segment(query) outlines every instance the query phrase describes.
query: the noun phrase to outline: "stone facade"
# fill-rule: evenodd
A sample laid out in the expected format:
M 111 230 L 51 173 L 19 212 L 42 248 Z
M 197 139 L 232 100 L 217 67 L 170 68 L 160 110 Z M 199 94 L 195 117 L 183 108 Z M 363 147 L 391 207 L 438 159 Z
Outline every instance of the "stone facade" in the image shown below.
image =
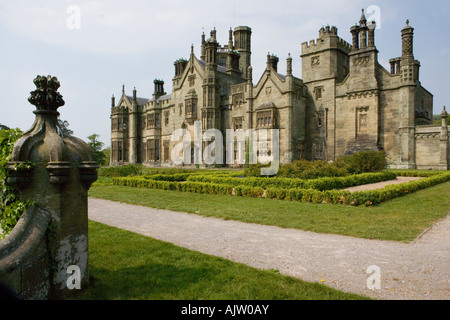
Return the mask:
M 348 43 L 338 36 L 338 28 L 326 26 L 320 29 L 318 39 L 301 44 L 302 79 L 293 75 L 291 55 L 286 59 L 286 69 L 283 74 L 278 71 L 279 58 L 272 54 L 267 54 L 267 67 L 257 83 L 253 81 L 251 62 L 251 28 L 239 27 L 229 31 L 229 43 L 221 47 L 216 39 L 216 30 L 212 31 L 208 40 L 202 35 L 201 56 L 197 59 L 192 46 L 190 58 L 175 61 L 175 75 L 173 79 L 173 93 L 166 94 L 163 80 L 154 80 L 155 88 L 152 98 L 138 98 L 136 88 L 131 96 L 126 94 L 124 87 L 120 100 L 117 104 L 113 95 L 111 113 L 112 165 L 132 163 L 143 163 L 149 166 L 173 166 L 171 155 L 175 143 L 170 137 L 176 129 L 183 128 L 193 136 L 196 121 L 202 121 L 202 132 L 212 128 L 220 130 L 226 138 L 228 129 L 279 129 L 280 163 L 288 163 L 298 159 L 334 161 L 337 157 L 363 150 L 386 150 L 390 168 L 416 168 L 439 163 L 444 168 L 440 152 L 446 148 L 438 146 L 449 140 L 441 137 L 437 146 L 431 149 L 415 143 L 422 126 L 431 126 L 433 118 L 433 96 L 419 82 L 420 62 L 413 57 L 413 29 L 408 23 L 401 32 L 402 46 L 402 56 L 390 60 L 391 68 L 387 70 L 379 64 L 375 37 L 376 25 L 366 19 L 363 11 L 360 22 L 351 28 L 352 44 Z M 190 145 L 186 148 L 184 164 L 192 164 L 198 152 L 206 147 L 202 145 Z M 234 159 L 238 164 L 239 150 L 235 150 Z M 442 131 L 437 127 L 429 130 Z M 432 152 L 425 156 L 421 153 Z

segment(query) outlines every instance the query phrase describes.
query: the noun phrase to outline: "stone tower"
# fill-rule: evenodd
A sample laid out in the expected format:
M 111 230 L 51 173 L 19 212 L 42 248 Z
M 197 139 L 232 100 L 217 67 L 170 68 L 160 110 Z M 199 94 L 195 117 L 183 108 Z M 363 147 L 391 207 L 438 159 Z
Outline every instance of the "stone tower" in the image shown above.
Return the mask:
M 319 31 L 319 38 L 302 44 L 302 76 L 304 84 L 308 90 L 308 101 L 305 113 L 305 139 L 307 142 L 305 157 L 316 160 L 330 160 L 334 159 L 336 145 L 335 128 L 336 111 L 335 102 L 335 91 L 336 85 L 344 80 L 348 75 L 350 67 L 349 64 L 349 54 L 351 51 L 351 45 L 338 36 L 338 30 L 336 27 L 324 26 Z
M 252 32 L 251 28 L 245 26 L 235 27 L 234 33 L 235 41 L 235 50 L 240 53 L 240 58 L 239 67 L 242 73 L 243 78 L 247 78 L 247 71 L 249 66 L 251 66 L 251 36 Z
M 219 44 L 216 37 L 216 30 L 214 29 L 211 33 L 211 37 L 206 41 L 205 46 L 206 63 L 205 72 L 205 76 L 203 84 L 203 99 L 202 114 L 203 130 L 207 129 L 220 128 L 220 114 L 219 110 L 220 104 L 219 96 L 220 90 L 220 84 L 217 76 L 218 64 L 218 50 Z
M 400 94 L 401 98 L 400 103 L 400 110 L 399 137 L 400 141 L 399 160 L 401 167 L 405 169 L 412 169 L 416 167 L 414 162 L 415 156 L 414 136 L 415 138 L 415 117 L 416 89 L 418 80 L 420 63 L 414 59 L 413 45 L 414 29 L 409 24 L 409 20 L 407 20 L 406 25 L 401 32 L 402 38 L 402 55 L 400 59 L 400 68 L 399 72 L 400 76 Z

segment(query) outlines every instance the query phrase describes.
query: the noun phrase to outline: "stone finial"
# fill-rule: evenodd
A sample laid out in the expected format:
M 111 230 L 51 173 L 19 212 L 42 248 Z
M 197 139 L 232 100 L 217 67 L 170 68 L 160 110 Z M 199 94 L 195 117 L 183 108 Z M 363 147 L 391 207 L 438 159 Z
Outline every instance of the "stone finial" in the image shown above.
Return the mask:
M 367 22 L 367 18 L 366 20 L 364 9 L 362 9 L 362 14 L 360 20 L 360 26 L 365 26 Z
M 292 58 L 289 52 L 287 60 L 287 75 L 292 75 Z
M 32 201 L 37 211 L 30 213 L 31 227 L 36 220 L 39 229 L 27 229 L 26 234 L 18 238 L 19 247 L 14 253 L 15 268 L 12 272 L 14 283 L 20 284 L 20 289 L 25 296 L 62 299 L 70 296 L 74 293 L 69 286 L 67 279 L 69 266 L 78 266 L 80 275 L 79 280 L 80 288 L 87 288 L 89 282 L 88 259 L 88 190 L 97 177 L 98 164 L 94 160 L 94 156 L 91 149 L 86 142 L 71 135 L 65 136 L 61 131 L 58 124 L 58 107 L 63 106 L 64 101 L 58 91 L 60 84 L 56 77 L 48 76 L 38 76 L 34 80 L 37 89 L 30 94 L 29 102 L 37 107 L 33 125 L 14 145 L 10 160 L 6 167 L 8 184 L 14 186 L 22 201 Z M 32 163 L 28 166 L 20 166 L 27 163 Z M 46 228 L 49 224 L 53 228 Z
M 58 92 L 59 86 L 60 88 L 60 83 L 56 77 L 46 76 L 38 76 L 34 79 L 34 83 L 37 89 L 31 93 L 31 95 L 28 100 L 32 105 L 36 106 L 37 110 L 34 112 L 41 113 L 53 113 L 58 114 L 57 109 L 60 107 L 65 105 L 62 95 Z
M 441 114 L 442 119 L 443 118 L 447 118 L 448 116 L 448 114 L 446 110 L 446 106 L 443 107 L 443 112 Z

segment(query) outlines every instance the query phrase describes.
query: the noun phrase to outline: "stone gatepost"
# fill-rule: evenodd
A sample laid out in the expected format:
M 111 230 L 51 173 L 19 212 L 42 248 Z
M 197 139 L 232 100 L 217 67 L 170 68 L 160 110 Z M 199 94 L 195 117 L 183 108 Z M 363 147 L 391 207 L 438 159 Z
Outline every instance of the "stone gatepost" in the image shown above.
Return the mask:
M 37 88 L 27 100 L 37 108 L 34 112 L 36 116 L 33 127 L 15 144 L 8 170 L 8 182 L 18 190 L 22 200 L 29 200 L 34 202 L 36 208 L 47 213 L 50 218 L 46 235 L 47 256 L 46 269 L 49 279 L 48 299 L 60 299 L 68 297 L 79 288 L 85 289 L 89 283 L 88 260 L 88 189 L 97 178 L 97 164 L 93 159 L 93 155 L 90 148 L 83 140 L 70 136 L 65 136 L 58 124 L 59 113 L 57 109 L 65 104 L 64 100 L 58 91 L 60 84 L 57 78 L 49 76 L 38 76 L 34 81 Z M 31 169 L 22 168 L 16 164 L 33 163 Z

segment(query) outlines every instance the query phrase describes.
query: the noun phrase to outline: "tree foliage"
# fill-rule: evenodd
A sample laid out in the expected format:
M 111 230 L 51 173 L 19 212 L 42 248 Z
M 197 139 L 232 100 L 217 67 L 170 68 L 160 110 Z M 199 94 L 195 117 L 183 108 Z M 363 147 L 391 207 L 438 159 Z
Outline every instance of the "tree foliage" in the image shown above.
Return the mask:
M 100 135 L 96 134 L 91 135 L 86 138 L 89 140 L 88 143 L 94 155 L 94 159 L 101 165 L 105 165 L 106 163 L 106 157 L 104 152 L 103 151 L 104 143 L 99 140 Z
M 29 205 L 29 203 L 25 203 L 19 200 L 18 196 L 14 188 L 13 188 L 7 184 L 7 175 L 6 168 L 8 163 L 11 159 L 11 155 L 15 142 L 22 136 L 22 132 L 18 129 L 12 129 L 8 130 L 0 130 L 0 206 L 0 226 L 4 234 L 0 234 L 0 238 L 4 237 L 12 230 L 23 213 L 25 212 Z

